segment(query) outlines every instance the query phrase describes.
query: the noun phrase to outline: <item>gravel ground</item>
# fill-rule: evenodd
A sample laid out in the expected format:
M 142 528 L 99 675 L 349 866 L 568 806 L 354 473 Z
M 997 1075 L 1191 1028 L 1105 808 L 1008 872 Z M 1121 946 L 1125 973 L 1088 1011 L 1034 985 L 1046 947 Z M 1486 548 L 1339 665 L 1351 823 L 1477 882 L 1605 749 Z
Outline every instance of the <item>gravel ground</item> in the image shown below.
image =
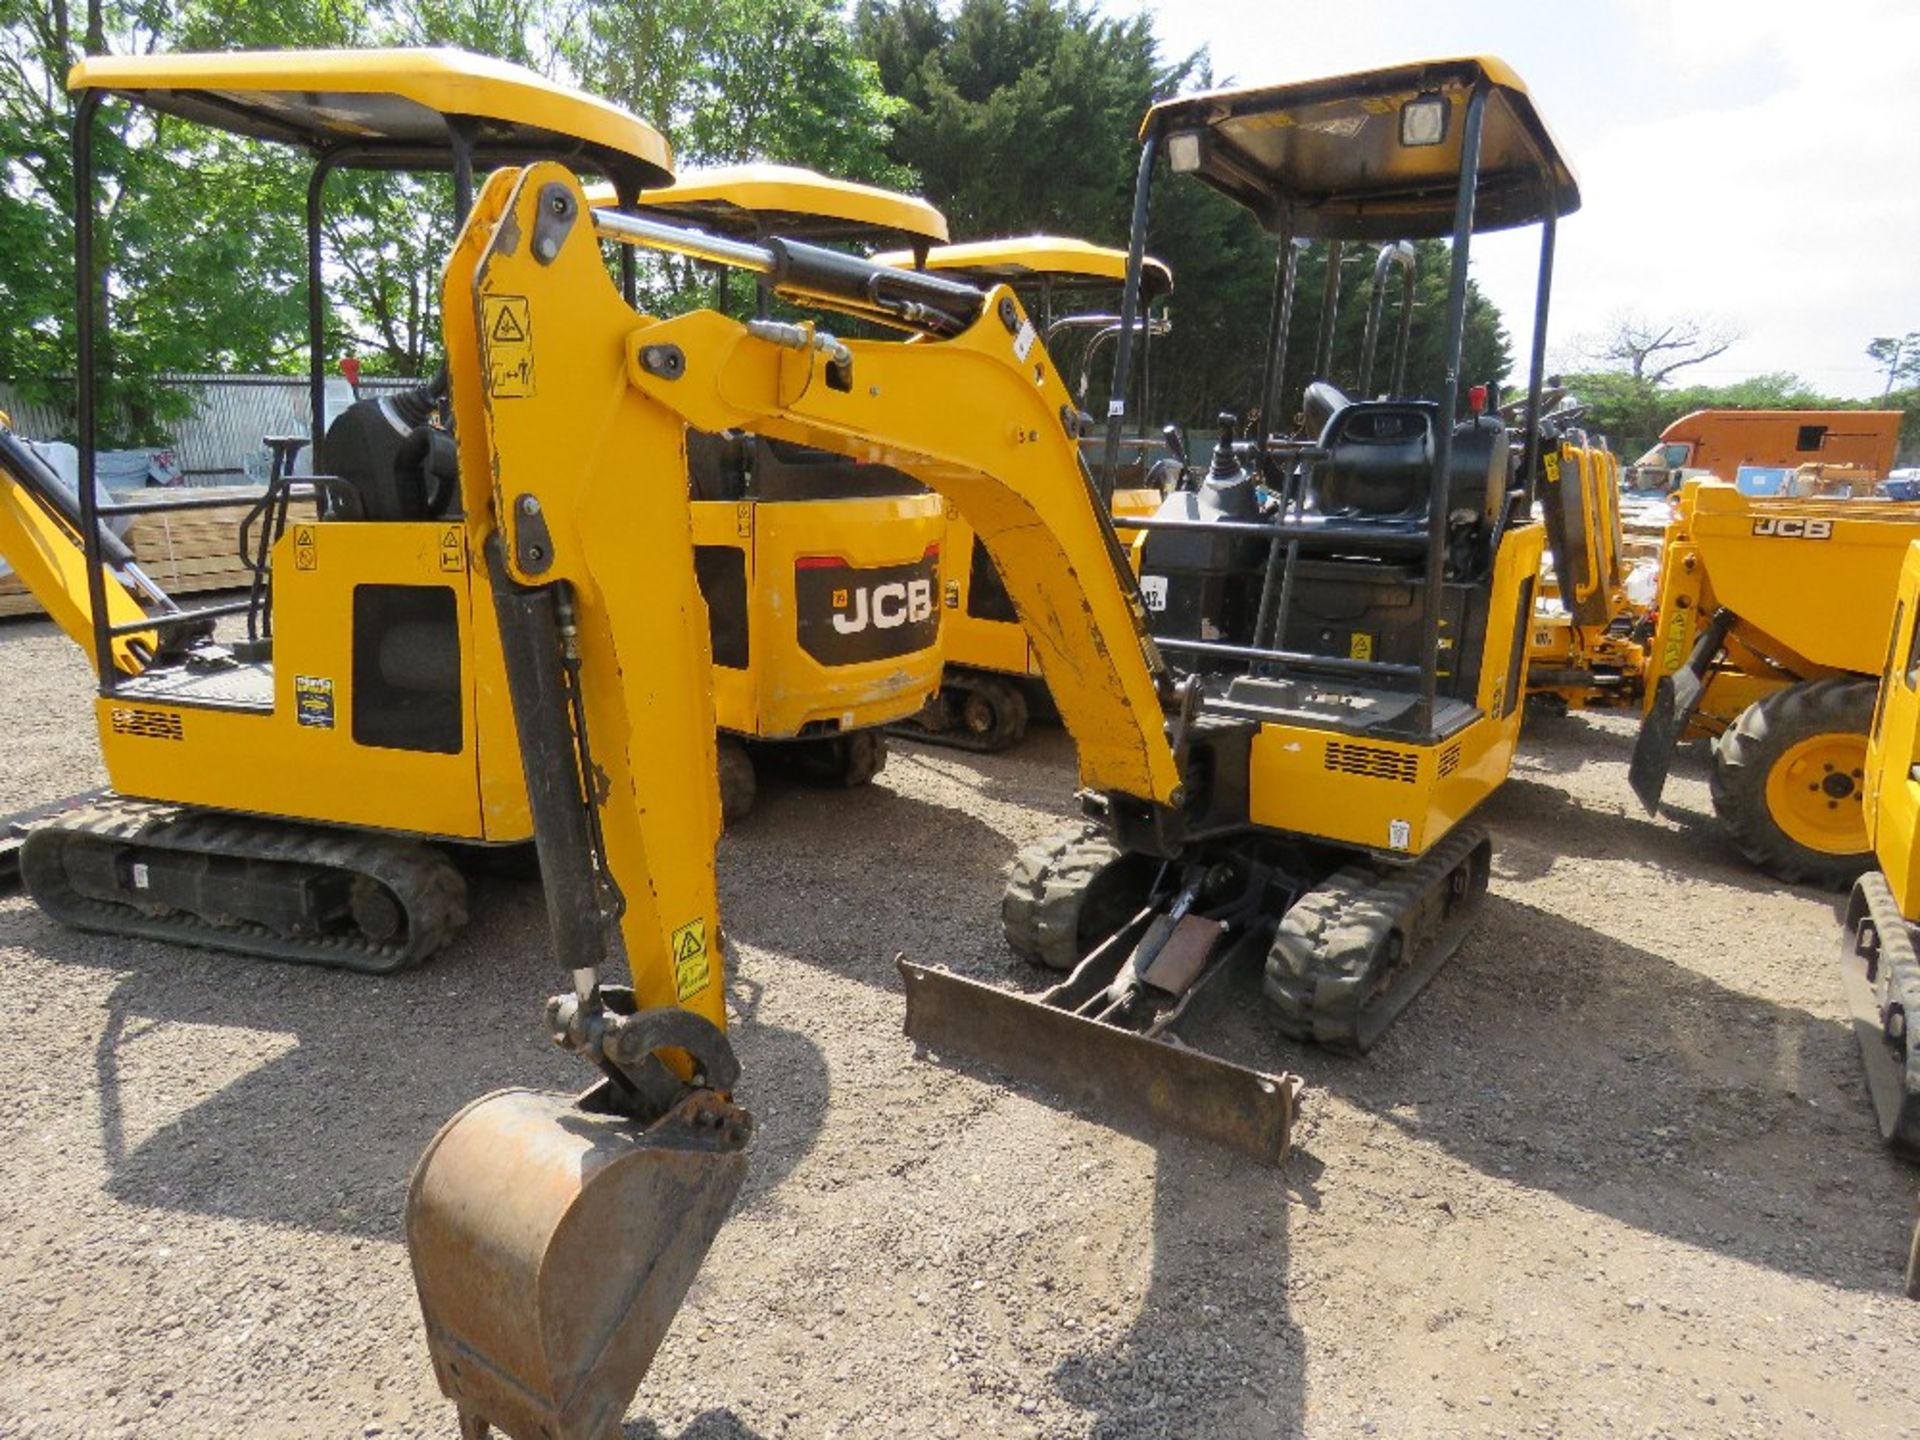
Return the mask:
M 1877 1148 L 1833 971 L 1837 910 L 1831 897 L 1776 888 L 1747 873 L 1713 834 L 1700 756 L 1682 759 L 1668 815 L 1646 820 L 1626 795 L 1627 723 L 1576 718 L 1541 725 L 1489 813 L 1499 835 L 1493 895 L 1470 942 L 1371 1058 L 1339 1061 L 1265 1036 L 1252 982 L 1228 991 L 1189 1033 L 1221 1054 L 1308 1077 L 1297 1154 L 1277 1175 L 1184 1141 L 1132 1139 L 975 1073 L 916 1059 L 901 1035 L 896 951 L 1004 981 L 1011 968 L 995 920 L 1002 866 L 1069 809 L 1071 747 L 1053 730 L 1004 757 L 901 747 L 875 787 L 845 796 L 776 786 L 720 851 L 745 1097 L 762 1124 L 752 1179 L 635 1404 L 627 1438 L 756 1436 L 1892 1436 L 1918 1433 L 1920 1310 L 1897 1295 L 1916 1180 Z M 427 1138 L 464 1099 L 507 1082 L 573 1086 L 580 1073 L 535 1035 L 537 1005 L 553 982 L 537 890 L 489 880 L 466 936 L 419 972 L 382 980 L 90 938 L 53 927 L 18 895 L 0 899 L 0 986 L 12 1019 L 0 1040 L 0 1436 L 451 1436 L 421 1342 L 400 1230 L 405 1177 Z M 100 782 L 83 661 L 49 625 L 0 625 L 0 813 Z

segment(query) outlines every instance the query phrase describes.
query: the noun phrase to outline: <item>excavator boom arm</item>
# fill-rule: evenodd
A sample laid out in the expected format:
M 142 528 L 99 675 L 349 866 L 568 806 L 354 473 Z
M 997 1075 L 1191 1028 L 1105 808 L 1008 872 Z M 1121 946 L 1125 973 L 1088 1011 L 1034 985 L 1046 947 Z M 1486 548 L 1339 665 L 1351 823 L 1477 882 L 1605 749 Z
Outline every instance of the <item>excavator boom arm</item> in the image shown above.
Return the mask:
M 730 1100 L 739 1069 L 725 1038 L 725 984 L 713 862 L 719 822 L 709 623 L 696 576 L 686 458 L 686 430 L 738 427 L 900 468 L 949 497 L 996 556 L 1079 750 L 1084 783 L 1154 804 L 1177 804 L 1180 774 L 1164 726 L 1164 670 L 1145 629 L 1139 592 L 1077 455 L 1078 415 L 1012 293 L 944 295 L 972 324 L 932 317 L 949 339 L 841 344 L 805 328 L 698 313 L 662 322 L 636 315 L 617 294 L 579 183 L 560 166 L 496 172 L 476 204 L 447 267 L 443 311 L 464 505 L 497 615 L 556 949 L 574 990 L 548 1004 L 549 1033 L 599 1066 L 608 1078 L 580 1101 L 516 1090 L 482 1098 L 446 1125 L 417 1167 L 408 1202 L 409 1246 L 435 1368 L 468 1433 L 578 1440 L 612 1433 L 741 1185 L 750 1117 Z M 848 288 L 824 252 L 801 259 L 828 297 Z M 623 950 L 632 988 L 602 984 L 602 967 Z M 849 309 L 869 315 L 895 297 L 854 295 Z M 874 592 L 867 614 L 897 613 L 899 599 Z

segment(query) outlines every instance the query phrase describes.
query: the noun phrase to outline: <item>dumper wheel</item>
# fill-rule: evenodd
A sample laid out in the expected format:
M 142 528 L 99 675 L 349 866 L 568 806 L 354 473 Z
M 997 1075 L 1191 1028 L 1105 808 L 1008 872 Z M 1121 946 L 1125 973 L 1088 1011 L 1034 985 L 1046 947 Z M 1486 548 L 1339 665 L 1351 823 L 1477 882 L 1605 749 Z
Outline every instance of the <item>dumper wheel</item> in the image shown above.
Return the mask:
M 745 747 L 738 741 L 723 735 L 718 739 L 717 766 L 723 826 L 731 826 L 751 812 L 757 797 L 757 778 L 753 761 Z
M 885 732 L 875 729 L 865 729 L 818 740 L 802 742 L 796 747 L 798 767 L 805 779 L 816 784 L 853 788 L 871 783 L 884 768 L 888 757 Z
M 1097 830 L 1079 828 L 1023 848 L 1011 867 L 1002 903 L 1003 930 L 1010 949 L 1021 961 L 1055 970 L 1070 970 L 1102 940 L 1125 924 L 1144 902 L 1155 864 L 1147 857 L 1125 855 Z
M 1739 851 L 1760 870 L 1784 882 L 1842 889 L 1873 863 L 1862 804 L 1867 740 L 1877 691 L 1873 681 L 1841 678 L 1795 684 L 1772 693 L 1746 708 L 1715 744 L 1710 789 L 1713 807 Z

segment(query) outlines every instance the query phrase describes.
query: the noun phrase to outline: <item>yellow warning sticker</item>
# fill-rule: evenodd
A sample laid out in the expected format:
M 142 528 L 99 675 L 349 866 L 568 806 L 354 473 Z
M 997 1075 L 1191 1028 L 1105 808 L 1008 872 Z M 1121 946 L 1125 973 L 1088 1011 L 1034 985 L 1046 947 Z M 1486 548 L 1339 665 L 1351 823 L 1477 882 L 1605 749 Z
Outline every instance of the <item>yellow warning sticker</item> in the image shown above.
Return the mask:
M 295 526 L 293 537 L 295 569 L 301 571 L 317 571 L 317 548 L 315 527 L 308 525 Z
M 483 297 L 483 322 L 490 394 L 496 398 L 529 398 L 535 394 L 534 383 L 529 300 L 521 296 L 488 295 Z
M 706 920 L 702 918 L 690 921 L 673 931 L 670 941 L 678 998 L 683 1004 L 705 989 L 711 981 L 711 971 L 706 936 Z
M 1350 636 L 1350 659 L 1368 661 L 1372 660 L 1374 655 L 1374 637 L 1368 632 L 1353 632 Z
M 1553 452 L 1548 452 L 1541 457 L 1542 467 L 1549 484 L 1558 484 L 1560 479 L 1560 458 L 1558 454 Z
M 440 568 L 443 572 L 458 573 L 466 569 L 462 534 L 459 526 L 448 526 L 442 531 L 439 550 Z

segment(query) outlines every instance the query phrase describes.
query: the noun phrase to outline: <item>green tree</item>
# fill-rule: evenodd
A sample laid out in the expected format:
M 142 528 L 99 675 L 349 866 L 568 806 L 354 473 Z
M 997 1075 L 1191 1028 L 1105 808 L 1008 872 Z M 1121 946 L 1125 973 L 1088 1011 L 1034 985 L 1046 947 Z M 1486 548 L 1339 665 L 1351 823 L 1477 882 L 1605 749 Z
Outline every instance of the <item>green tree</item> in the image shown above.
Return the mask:
M 304 326 L 300 180 L 284 163 L 265 165 L 257 145 L 111 102 L 101 107 L 95 129 L 96 243 L 102 274 L 96 313 L 105 440 L 158 440 L 183 401 L 151 382 L 165 370 L 268 366 L 283 362 Z M 74 102 L 64 83 L 70 67 L 85 56 L 228 44 L 327 44 L 346 39 L 360 12 L 342 4 L 257 3 L 218 13 L 203 0 L 181 6 L 157 0 L 90 0 L 78 14 L 64 1 L 0 0 L 0 154 L 8 157 L 0 192 L 0 301 L 10 322 L 0 329 L 0 375 L 20 382 L 42 399 L 67 399 L 75 352 L 71 154 Z
M 1898 383 L 1920 381 L 1920 331 L 1909 331 L 1902 337 L 1879 337 L 1870 341 L 1865 352 L 1887 376 L 1883 395 L 1891 395 Z
M 964 0 L 949 11 L 932 0 L 861 0 L 853 21 L 860 43 L 889 90 L 908 104 L 896 127 L 892 154 L 921 175 L 927 197 L 946 210 L 958 237 L 1055 230 L 1100 243 L 1125 245 L 1130 230 L 1139 125 L 1152 102 L 1213 83 L 1207 55 L 1163 58 L 1146 18 L 1114 19 L 1077 0 Z M 1146 418 L 1204 426 L 1221 407 L 1245 414 L 1259 403 L 1276 246 L 1248 212 L 1198 184 L 1168 175 L 1163 166 L 1155 182 L 1147 245 L 1174 270 L 1173 332 L 1152 348 Z M 1446 279 L 1445 245 L 1423 245 L 1408 387 L 1415 394 L 1438 393 Z M 1302 260 L 1282 409 L 1290 409 L 1309 377 L 1323 283 L 1323 251 Z M 1475 287 L 1470 292 L 1463 374 L 1470 380 L 1502 381 L 1511 369 L 1510 345 L 1496 310 Z M 1356 376 L 1371 254 L 1352 250 L 1330 376 L 1352 384 Z M 1097 414 L 1105 396 L 1090 395 Z

